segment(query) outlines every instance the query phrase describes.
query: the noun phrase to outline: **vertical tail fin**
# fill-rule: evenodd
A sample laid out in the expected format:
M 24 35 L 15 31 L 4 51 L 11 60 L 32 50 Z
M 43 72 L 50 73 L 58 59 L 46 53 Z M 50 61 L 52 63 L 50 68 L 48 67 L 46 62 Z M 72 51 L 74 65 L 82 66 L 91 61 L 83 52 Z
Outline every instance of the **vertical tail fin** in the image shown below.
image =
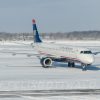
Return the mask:
M 33 28 L 34 38 L 34 42 L 37 43 L 41 43 L 42 41 L 40 38 L 37 28 L 36 24 L 34 19 L 32 19 Z

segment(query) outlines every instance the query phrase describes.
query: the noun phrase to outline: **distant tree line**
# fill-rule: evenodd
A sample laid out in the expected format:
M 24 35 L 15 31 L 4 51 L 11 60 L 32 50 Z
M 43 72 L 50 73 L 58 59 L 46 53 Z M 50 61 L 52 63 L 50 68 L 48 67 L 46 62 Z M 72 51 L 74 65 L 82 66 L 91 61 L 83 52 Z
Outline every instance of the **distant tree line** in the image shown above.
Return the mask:
M 51 39 L 61 39 L 74 40 L 100 40 L 100 31 L 75 31 L 73 32 L 61 33 L 60 32 L 58 33 L 53 34 L 55 33 L 49 33 L 50 40 Z M 47 35 L 48 38 L 48 34 L 47 34 L 43 35 L 46 36 Z
M 44 39 L 55 40 L 100 40 L 100 31 L 75 31 L 73 32 L 69 32 L 63 33 L 59 32 L 55 33 L 41 33 L 41 37 Z M 10 40 L 8 41 L 17 40 L 24 40 L 22 41 L 29 40 L 33 40 L 33 33 L 12 33 L 0 32 L 0 41 L 5 41 Z

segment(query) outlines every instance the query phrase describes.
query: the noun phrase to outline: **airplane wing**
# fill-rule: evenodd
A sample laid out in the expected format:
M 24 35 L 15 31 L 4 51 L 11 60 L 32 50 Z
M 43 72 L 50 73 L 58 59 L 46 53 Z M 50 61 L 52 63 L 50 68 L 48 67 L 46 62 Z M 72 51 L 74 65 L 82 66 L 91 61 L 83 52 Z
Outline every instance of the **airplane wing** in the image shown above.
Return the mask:
M 30 57 L 34 56 L 38 58 L 39 59 L 41 59 L 41 57 L 52 57 L 54 56 L 49 54 L 37 53 L 38 52 L 34 53 L 30 53 L 24 52 L 20 52 L 8 51 L 0 51 L 0 53 L 5 53 L 10 54 L 14 56 L 19 55 L 27 55 L 25 56 Z
M 8 53 L 14 55 L 12 56 L 19 55 L 26 55 L 28 57 L 35 56 L 39 56 L 41 54 L 33 53 L 26 53 L 18 52 L 6 51 L 0 51 L 0 53 Z
M 13 41 L 12 43 L 23 45 L 27 46 L 31 46 L 33 43 L 32 42 L 28 43 L 20 42 L 15 42 Z
M 38 58 L 39 59 L 41 59 L 41 57 L 50 57 L 54 59 L 56 59 L 54 60 L 59 62 L 60 60 L 60 62 L 63 61 L 65 61 L 66 58 L 64 57 L 59 57 L 59 58 L 55 56 L 50 54 L 38 53 L 29 53 L 25 52 L 24 53 L 22 52 L 7 51 L 0 51 L 0 53 L 5 53 L 3 54 L 7 53 L 5 54 L 10 54 L 14 56 L 19 55 L 27 55 L 25 56 L 30 57 L 34 56 Z

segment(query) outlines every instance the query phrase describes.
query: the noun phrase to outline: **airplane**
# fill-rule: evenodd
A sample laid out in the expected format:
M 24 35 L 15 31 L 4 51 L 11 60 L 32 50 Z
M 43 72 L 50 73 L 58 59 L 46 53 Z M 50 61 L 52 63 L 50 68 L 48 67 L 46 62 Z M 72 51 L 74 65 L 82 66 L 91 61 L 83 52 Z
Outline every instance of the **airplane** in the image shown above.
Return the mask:
M 38 50 L 38 52 L 40 55 L 40 62 L 42 66 L 42 67 L 47 68 L 52 67 L 53 61 L 61 62 L 65 62 L 68 63 L 68 67 L 75 67 L 75 63 L 77 63 L 81 64 L 83 72 L 85 69 L 86 71 L 86 67 L 89 67 L 94 61 L 94 54 L 87 48 L 77 47 L 62 45 L 63 44 L 47 43 L 43 42 L 41 38 L 39 33 L 38 32 L 36 22 L 34 18 L 32 21 L 33 28 L 34 40 L 34 41 L 33 45 L 32 45 L 37 52 Z

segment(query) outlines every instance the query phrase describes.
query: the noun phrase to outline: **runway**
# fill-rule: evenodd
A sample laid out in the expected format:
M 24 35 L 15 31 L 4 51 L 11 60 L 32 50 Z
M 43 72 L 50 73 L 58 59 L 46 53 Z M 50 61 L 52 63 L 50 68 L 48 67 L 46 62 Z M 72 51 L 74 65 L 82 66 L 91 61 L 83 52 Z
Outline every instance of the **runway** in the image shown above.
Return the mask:
M 56 99 L 60 97 L 67 97 L 68 99 L 68 96 L 71 100 L 72 96 L 77 96 L 75 97 L 80 96 L 90 96 L 91 95 L 100 97 L 100 89 L 78 89 L 80 90 L 76 89 L 78 90 L 28 90 L 14 91 L 0 91 L 0 98 L 4 99 L 9 98 L 7 99 L 11 98 L 15 99 L 14 98 L 16 99 L 17 98 L 31 98 L 32 99 L 33 97 L 33 100 L 41 98 L 40 99 L 41 100 L 42 97 L 43 98 L 47 100 L 52 100 L 49 98 L 53 98 L 52 97 Z

